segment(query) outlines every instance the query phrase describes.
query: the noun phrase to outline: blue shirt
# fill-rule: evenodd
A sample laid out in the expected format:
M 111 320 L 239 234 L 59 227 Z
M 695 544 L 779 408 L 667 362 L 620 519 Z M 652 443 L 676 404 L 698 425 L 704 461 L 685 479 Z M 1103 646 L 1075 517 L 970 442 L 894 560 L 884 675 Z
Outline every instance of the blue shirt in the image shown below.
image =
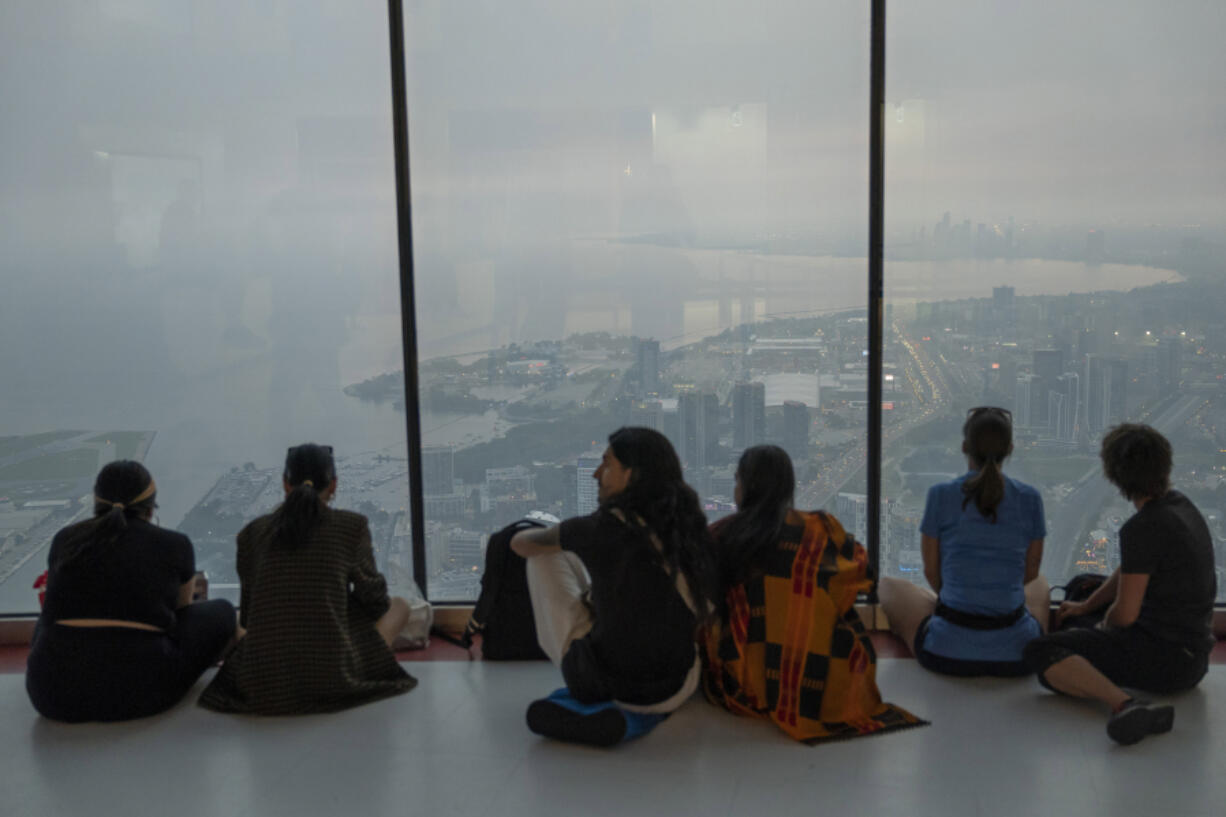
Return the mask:
M 982 515 L 971 500 L 963 509 L 962 485 L 973 471 L 953 480 L 930 487 L 920 528 L 921 533 L 939 540 L 942 603 L 958 611 L 986 616 L 1007 614 L 1024 605 L 1025 557 L 1031 540 L 1045 538 L 1046 531 L 1041 496 L 1033 487 L 1005 476 L 1005 496 L 996 509 L 995 524 Z M 1027 613 L 1012 626 L 997 630 L 974 630 L 961 627 L 933 615 L 923 646 L 929 652 L 951 658 L 978 661 L 1020 661 L 1024 645 L 1042 633 L 1036 620 Z

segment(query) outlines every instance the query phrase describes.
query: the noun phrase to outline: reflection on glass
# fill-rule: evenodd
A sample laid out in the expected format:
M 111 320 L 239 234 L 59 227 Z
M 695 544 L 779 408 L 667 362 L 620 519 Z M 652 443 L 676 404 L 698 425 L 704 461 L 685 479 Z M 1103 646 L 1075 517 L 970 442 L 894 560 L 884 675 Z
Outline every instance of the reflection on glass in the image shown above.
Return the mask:
M 370 516 L 380 566 L 396 584 L 409 581 L 404 413 L 346 388 L 399 365 L 401 357 L 385 4 L 318 1 L 286 9 L 270 4 L 105 2 L 83 4 L 4 4 L 0 36 L 6 65 L 0 95 L 6 123 L 0 130 L 0 376 L 0 612 L 31 612 L 37 605 L 32 583 L 45 567 L 47 540 L 57 529 L 91 511 L 90 489 L 101 464 L 119 457 L 143 460 L 159 483 L 160 522 L 190 534 L 214 595 L 235 595 L 234 534 L 247 520 L 275 505 L 281 497 L 280 470 L 286 447 L 309 439 L 336 446 L 340 484 L 337 503 Z
M 862 489 L 864 452 L 868 17 L 855 3 L 831 10 L 793 2 L 719 2 L 698 9 L 636 0 L 593 8 L 560 0 L 534 0 L 525 4 L 414 2 L 406 25 L 423 415 L 429 596 L 434 600 L 476 598 L 487 534 L 535 509 L 563 517 L 592 512 L 597 502 L 593 472 L 608 435 L 624 423 L 656 427 L 672 440 L 712 519 L 732 511 L 735 458 L 748 445 L 769 441 L 785 445 L 796 460 L 802 506 L 832 508 L 839 490 Z
M 1048 532 L 1042 570 L 1056 586 L 1077 572 L 1111 572 L 1118 564 L 1118 530 L 1134 511 L 1102 478 L 1097 449 L 1104 430 L 1124 420 L 1151 423 L 1171 439 L 1175 455 L 1174 485 L 1204 510 L 1217 543 L 1218 565 L 1226 564 L 1226 392 L 1226 288 L 1220 275 L 1226 226 L 1219 128 L 1226 98 L 1208 79 L 1226 68 L 1216 37 L 1226 17 L 1222 7 L 1181 8 L 1175 17 L 1138 2 L 1105 19 L 1089 4 L 1041 3 L 964 6 L 938 0 L 891 6 L 887 91 L 886 399 L 882 571 L 922 583 L 918 525 L 928 487 L 967 471 L 959 430 L 967 408 L 988 403 L 1013 410 L 1016 449 L 1004 469 L 1043 492 Z

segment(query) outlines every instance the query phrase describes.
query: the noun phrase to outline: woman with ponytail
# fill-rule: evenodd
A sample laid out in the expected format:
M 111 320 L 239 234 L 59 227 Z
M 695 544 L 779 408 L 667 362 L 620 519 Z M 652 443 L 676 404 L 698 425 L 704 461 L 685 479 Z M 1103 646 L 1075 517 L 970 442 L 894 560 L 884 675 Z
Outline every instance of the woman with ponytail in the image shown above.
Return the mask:
M 832 515 L 793 509 L 794 471 L 787 453 L 775 445 L 748 448 L 737 463 L 735 495 L 738 512 L 711 526 L 720 578 L 719 613 L 706 628 L 704 690 L 710 701 L 742 716 L 768 718 L 792 738 L 811 743 L 916 726 L 924 723 L 903 709 L 883 702 L 875 681 L 876 657 L 868 635 L 854 607 L 858 593 L 871 589 L 867 554 Z
M 930 488 L 920 529 L 924 573 L 932 591 L 899 579 L 882 578 L 879 585 L 880 600 L 892 630 L 912 648 L 921 665 L 936 672 L 962 676 L 1019 676 L 1027 673 L 1021 656 L 1026 644 L 1046 631 L 1050 601 L 1048 583 L 1039 573 L 1045 530 L 1042 500 L 1035 488 L 1003 475 L 1002 464 L 1012 451 L 1011 414 L 996 406 L 971 409 L 964 424 L 962 448 L 970 470 L 959 478 Z
M 32 704 L 44 717 L 69 722 L 126 720 L 156 714 L 176 704 L 206 669 L 216 662 L 237 633 L 234 607 L 224 599 L 193 603 L 195 562 L 193 546 L 185 535 L 158 527 L 151 521 L 156 507 L 156 485 L 146 468 L 136 461 L 116 461 L 102 468 L 94 485 L 94 518 L 62 529 L 50 546 L 45 603 L 34 633 L 25 682 Z
M 510 542 L 514 552 L 527 559 L 527 575 L 538 639 L 545 654 L 560 667 L 566 687 L 528 707 L 528 727 L 540 735 L 598 745 L 609 745 L 644 733 L 691 697 L 700 683 L 700 663 L 695 641 L 697 628 L 709 609 L 710 587 L 709 552 L 706 520 L 694 491 L 684 482 L 680 462 L 668 439 L 652 429 L 627 427 L 614 432 L 595 472 L 600 503 L 593 515 L 569 519 L 552 528 L 520 531 Z
M 338 487 L 331 447 L 305 443 L 288 450 L 283 478 L 285 499 L 276 510 L 249 523 L 237 536 L 237 570 L 240 580 L 240 622 L 248 631 L 201 697 L 200 705 L 217 711 L 269 715 L 307 714 L 340 710 L 407 691 L 418 683 L 398 663 L 390 647 L 408 619 L 410 609 L 405 599 L 389 597 L 385 579 L 376 569 L 368 520 L 360 514 L 328 507 Z

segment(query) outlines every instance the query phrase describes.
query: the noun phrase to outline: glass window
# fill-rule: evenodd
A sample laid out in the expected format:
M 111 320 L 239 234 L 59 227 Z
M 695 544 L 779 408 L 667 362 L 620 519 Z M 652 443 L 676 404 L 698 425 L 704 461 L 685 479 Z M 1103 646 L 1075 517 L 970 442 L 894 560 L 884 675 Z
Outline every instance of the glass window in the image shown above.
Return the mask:
M 405 424 L 394 391 L 359 386 L 401 365 L 386 6 L 377 2 L 272 3 L 102 0 L 92 3 L 5 3 L 0 11 L 0 107 L 6 112 L 0 134 L 0 375 L 0 612 L 34 611 L 33 579 L 45 568 L 47 542 L 58 527 L 92 513 L 91 486 L 100 464 L 121 457 L 143 459 L 159 484 L 160 523 L 189 533 L 216 595 L 235 595 L 234 535 L 246 521 L 276 505 L 281 495 L 280 474 L 287 446 L 309 440 L 332 444 L 339 458 L 338 505 L 367 513 L 371 520 L 379 563 L 396 585 L 409 581 Z
M 832 507 L 840 491 L 862 494 L 864 447 L 868 82 L 868 8 L 855 3 L 820 9 L 802 2 L 662 4 L 636 0 L 592 5 L 552 0 L 462 3 L 423 0 L 409 5 L 406 27 L 424 458 L 428 593 L 434 601 L 476 598 L 487 534 L 535 509 L 561 518 L 591 512 L 597 503 L 592 473 L 610 432 L 625 424 L 652 426 L 671 438 L 712 518 L 732 512 L 733 469 L 740 449 L 769 440 L 786 446 L 796 460 L 803 507 Z
M 922 583 L 918 527 L 928 487 L 966 472 L 960 429 L 968 408 L 987 404 L 1011 409 L 1016 446 L 1004 472 L 1041 490 L 1048 528 L 1042 571 L 1057 585 L 1079 571 L 1109 572 L 1118 565 L 1118 530 L 1134 510 L 1102 478 L 1097 449 L 1104 430 L 1121 421 L 1150 422 L 1170 438 L 1176 455 L 1173 485 L 1193 499 L 1211 524 L 1222 565 L 1226 503 L 1226 313 L 1221 275 L 1225 206 L 1220 143 L 1226 105 L 1220 82 L 1226 63 L 1218 41 L 1226 16 L 1220 4 L 1158 6 L 1054 2 L 966 4 L 930 1 L 890 6 L 886 122 L 886 397 L 882 571 Z

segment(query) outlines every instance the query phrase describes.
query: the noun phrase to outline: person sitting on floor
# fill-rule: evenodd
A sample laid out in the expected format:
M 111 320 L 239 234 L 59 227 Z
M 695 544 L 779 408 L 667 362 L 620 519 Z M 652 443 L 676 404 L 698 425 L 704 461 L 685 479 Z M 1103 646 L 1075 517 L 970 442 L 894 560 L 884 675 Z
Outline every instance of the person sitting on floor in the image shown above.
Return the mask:
M 158 489 L 146 467 L 135 461 L 115 461 L 100 469 L 94 488 L 94 518 L 68 526 L 57 533 L 50 547 L 45 602 L 35 629 L 27 665 L 26 686 L 32 704 L 44 717 L 65 722 L 118 721 L 153 715 L 176 705 L 208 666 L 214 665 L 237 634 L 234 606 L 222 599 L 192 603 L 195 581 L 195 554 L 190 540 L 181 533 L 160 528 L 152 522 Z
M 1026 644 L 1046 631 L 1051 597 L 1047 582 L 1039 573 L 1046 530 L 1041 496 L 1034 488 L 1002 474 L 1002 463 L 1013 450 L 1011 414 L 996 406 L 971 409 L 964 424 L 962 448 L 971 470 L 963 476 L 930 487 L 920 528 L 923 566 L 931 591 L 900 579 L 882 578 L 879 588 L 879 599 L 893 632 L 909 645 L 922 666 L 935 672 L 959 676 L 1023 676 L 1029 672 L 1021 657 Z
M 338 487 L 331 447 L 305 443 L 288 450 L 283 478 L 285 500 L 273 513 L 257 518 L 242 529 L 237 538 L 237 570 L 240 581 L 240 617 L 248 632 L 202 695 L 199 704 L 215 711 L 269 715 L 333 712 L 411 690 L 418 682 L 398 664 L 390 647 L 409 617 L 409 605 L 401 598 L 389 598 L 386 581 L 376 568 L 367 518 L 359 514 L 328 507 Z
M 1045 687 L 1072 696 L 1098 699 L 1112 708 L 1106 731 L 1113 740 L 1126 745 L 1173 728 L 1174 707 L 1131 697 L 1120 686 L 1162 694 L 1191 690 L 1205 676 L 1213 643 L 1212 615 L 1217 590 L 1212 536 L 1202 516 L 1186 496 L 1170 488 L 1171 446 L 1153 427 L 1124 423 L 1111 429 L 1101 443 L 1101 457 L 1105 476 L 1138 510 L 1119 530 L 1120 566 L 1085 602 L 1065 602 L 1056 613 L 1057 623 L 1070 616 L 1082 616 L 1111 605 L 1099 627 L 1069 629 L 1039 638 L 1026 647 L 1025 659 Z
M 644 733 L 691 697 L 700 681 L 700 663 L 695 641 L 698 622 L 707 607 L 709 577 L 706 521 L 695 492 L 683 481 L 680 462 L 666 437 L 648 428 L 625 427 L 613 433 L 594 476 L 598 483 L 599 508 L 591 515 L 569 519 L 554 527 L 519 531 L 511 541 L 512 550 L 527 559 L 527 577 L 537 633 L 543 651 L 561 669 L 566 688 L 532 704 L 527 711 L 528 727 L 539 735 L 606 746 Z
M 871 589 L 867 553 L 832 516 L 821 512 L 803 512 L 792 509 L 795 484 L 792 462 L 780 447 L 765 445 L 748 448 L 738 462 L 735 487 L 737 513 L 711 526 L 719 578 L 718 615 L 706 629 L 704 683 L 707 699 L 738 714 L 769 719 L 793 738 L 810 743 L 900 729 L 925 723 L 905 710 L 883 702 L 875 682 L 876 655 L 854 605 L 858 594 Z

